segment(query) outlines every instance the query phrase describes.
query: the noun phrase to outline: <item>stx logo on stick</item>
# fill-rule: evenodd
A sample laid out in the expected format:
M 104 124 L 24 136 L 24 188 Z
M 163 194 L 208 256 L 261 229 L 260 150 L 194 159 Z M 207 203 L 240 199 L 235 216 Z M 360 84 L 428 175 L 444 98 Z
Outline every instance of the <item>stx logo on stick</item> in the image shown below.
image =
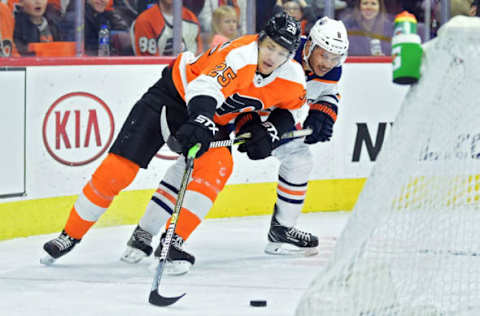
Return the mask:
M 206 127 L 210 130 L 211 130 L 213 135 L 219 130 L 216 126 L 214 122 L 212 120 L 205 116 L 200 114 L 200 115 L 197 116 L 194 121 L 205 126 Z

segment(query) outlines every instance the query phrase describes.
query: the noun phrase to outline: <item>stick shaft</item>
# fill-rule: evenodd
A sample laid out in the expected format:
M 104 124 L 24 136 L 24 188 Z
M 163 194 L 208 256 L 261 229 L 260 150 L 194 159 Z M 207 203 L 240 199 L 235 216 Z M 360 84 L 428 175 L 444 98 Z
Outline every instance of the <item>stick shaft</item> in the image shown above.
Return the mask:
M 194 163 L 193 162 L 199 147 L 200 146 L 196 145 L 189 151 L 184 173 L 173 212 L 171 216 L 171 220 L 167 230 L 164 242 L 161 253 L 159 259 L 159 263 L 156 269 L 154 279 L 152 285 L 152 291 L 158 290 L 159 284 L 162 277 L 166 261 L 174 233 L 179 215 L 183 202 L 188 183 L 192 172 Z

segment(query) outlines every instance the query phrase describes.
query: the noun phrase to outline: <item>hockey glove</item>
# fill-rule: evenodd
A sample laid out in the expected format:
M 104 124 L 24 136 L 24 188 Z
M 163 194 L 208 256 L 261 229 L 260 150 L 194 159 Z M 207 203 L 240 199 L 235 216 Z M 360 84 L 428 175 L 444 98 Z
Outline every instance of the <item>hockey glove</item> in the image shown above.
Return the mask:
M 242 134 L 247 132 L 251 133 L 251 137 L 247 139 L 244 143 L 240 144 L 238 148 L 239 152 L 246 152 L 248 157 L 253 160 L 258 160 L 263 159 L 271 155 L 273 148 L 273 144 L 272 135 L 278 138 L 276 128 L 269 121 L 262 123 L 253 123 L 249 124 L 242 129 L 240 133 Z
M 242 121 L 246 121 L 238 130 L 237 135 L 240 135 L 247 132 L 251 133 L 251 138 L 239 146 L 238 150 L 241 152 L 246 152 L 249 158 L 253 160 L 258 160 L 263 159 L 271 155 L 272 150 L 278 146 L 280 139 L 280 135 L 289 130 L 293 129 L 294 121 L 290 111 L 282 109 L 275 109 L 268 117 L 267 121 L 261 123 L 261 119 L 256 112 L 251 112 L 252 118 L 248 121 L 247 117 L 250 113 L 241 114 L 245 116 L 239 116 L 236 122 L 237 127 Z
M 314 144 L 318 142 L 325 142 L 330 140 L 332 136 L 333 132 L 333 126 L 335 122 L 337 113 L 337 106 L 330 104 L 316 104 L 312 106 L 307 117 L 304 122 L 303 126 L 304 130 L 308 128 L 312 130 L 312 134 L 306 137 L 304 142 L 308 144 Z
M 212 120 L 205 116 L 200 114 L 194 117 L 190 118 L 187 122 L 180 126 L 180 127 L 176 134 L 176 138 L 181 145 L 182 151 L 185 157 L 187 157 L 189 149 L 195 145 L 195 144 L 200 143 L 201 147 L 197 154 L 197 158 L 204 154 L 209 148 L 210 143 L 213 139 L 215 134 L 218 130 L 215 124 Z

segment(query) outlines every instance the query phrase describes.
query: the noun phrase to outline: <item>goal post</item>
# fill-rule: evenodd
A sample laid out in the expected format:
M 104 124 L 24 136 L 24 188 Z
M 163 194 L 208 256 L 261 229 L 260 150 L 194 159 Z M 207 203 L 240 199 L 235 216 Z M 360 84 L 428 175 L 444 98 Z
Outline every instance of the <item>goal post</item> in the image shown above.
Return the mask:
M 338 241 L 331 260 L 313 281 L 300 300 L 296 310 L 296 316 L 387 316 L 480 315 L 480 18 L 456 16 L 440 29 L 437 38 L 425 44 L 421 80 L 407 94 L 388 138 L 367 180 L 351 215 Z

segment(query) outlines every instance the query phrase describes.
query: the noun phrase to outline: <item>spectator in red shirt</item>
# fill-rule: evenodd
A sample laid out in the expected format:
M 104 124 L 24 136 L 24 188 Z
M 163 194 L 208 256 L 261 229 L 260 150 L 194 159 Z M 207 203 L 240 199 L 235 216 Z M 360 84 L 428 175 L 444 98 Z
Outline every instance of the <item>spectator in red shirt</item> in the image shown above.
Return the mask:
M 173 0 L 159 0 L 157 4 L 151 7 L 139 15 L 131 27 L 131 34 L 135 55 L 152 56 L 164 55 L 168 56 L 173 54 Z M 182 7 L 182 51 L 190 51 L 196 54 L 202 53 L 202 44 L 200 36 L 200 26 L 197 18 L 193 12 L 184 7 Z

